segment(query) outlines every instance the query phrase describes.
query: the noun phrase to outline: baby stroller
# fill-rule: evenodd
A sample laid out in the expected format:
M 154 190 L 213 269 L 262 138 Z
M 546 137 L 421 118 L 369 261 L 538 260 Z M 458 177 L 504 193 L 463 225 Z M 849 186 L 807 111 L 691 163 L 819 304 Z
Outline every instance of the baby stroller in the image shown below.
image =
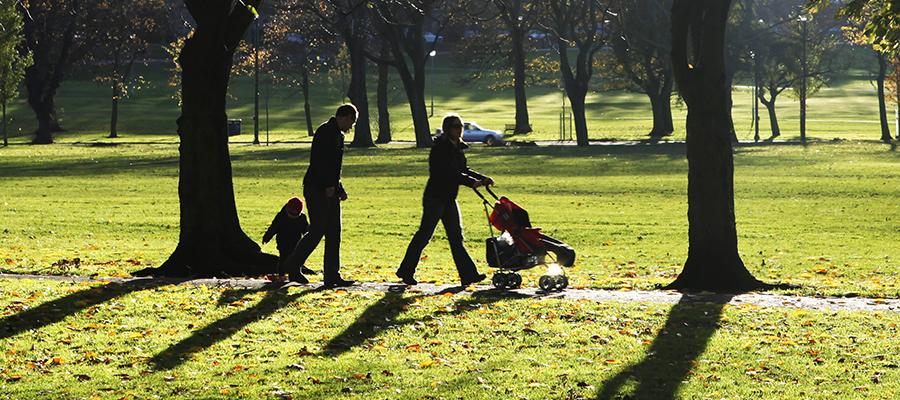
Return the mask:
M 489 229 L 490 237 L 486 239 L 486 258 L 489 266 L 500 270 L 492 278 L 493 285 L 498 288 L 517 288 L 521 286 L 522 278 L 518 271 L 541 265 L 548 265 L 548 272 L 539 279 L 539 286 L 543 291 L 564 290 L 568 284 L 567 278 L 557 264 L 567 268 L 574 264 L 576 254 L 571 246 L 541 233 L 541 228 L 532 227 L 527 211 L 504 196 L 499 198 L 487 185 L 485 190 L 497 201 L 492 205 L 476 187 L 475 192 L 483 201 Z M 502 233 L 498 236 L 494 236 L 494 227 Z M 551 257 L 550 263 L 545 259 Z

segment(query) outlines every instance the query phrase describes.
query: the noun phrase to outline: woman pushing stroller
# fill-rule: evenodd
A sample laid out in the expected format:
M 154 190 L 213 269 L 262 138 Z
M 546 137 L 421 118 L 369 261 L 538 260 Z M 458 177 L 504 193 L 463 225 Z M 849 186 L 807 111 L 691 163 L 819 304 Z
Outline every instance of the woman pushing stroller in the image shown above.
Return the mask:
M 463 125 L 460 115 L 450 114 L 443 119 L 442 126 L 443 134 L 436 138 L 429 155 L 429 176 L 422 199 L 423 213 L 420 224 L 407 249 L 396 275 L 407 285 L 417 285 L 414 274 L 422 252 L 430 240 L 439 220 L 443 223 L 448 239 L 454 262 L 457 268 L 461 284 L 465 286 L 485 280 L 486 275 L 479 273 L 473 261 L 464 246 L 460 213 L 456 199 L 460 184 L 473 188 L 494 184 L 492 179 L 469 168 L 463 151 L 469 147 L 462 139 Z

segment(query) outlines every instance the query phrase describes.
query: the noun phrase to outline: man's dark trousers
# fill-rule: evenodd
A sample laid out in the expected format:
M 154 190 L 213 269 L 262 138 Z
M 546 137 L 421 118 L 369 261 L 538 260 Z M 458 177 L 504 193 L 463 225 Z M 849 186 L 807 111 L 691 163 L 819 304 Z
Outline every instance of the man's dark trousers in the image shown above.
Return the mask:
M 422 201 L 423 205 L 423 216 L 419 227 L 411 241 L 398 271 L 398 275 L 410 276 L 414 274 L 422 252 L 432 237 L 438 221 L 442 222 L 446 231 L 452 254 L 455 263 L 461 280 L 466 281 L 472 280 L 477 274 L 476 266 L 466 250 L 463 243 L 462 228 L 459 208 L 455 199 L 440 199 L 424 196 Z
M 337 281 L 340 277 L 341 207 L 337 192 L 330 198 L 325 197 L 325 189 L 312 186 L 304 186 L 304 195 L 310 220 L 309 232 L 300 240 L 284 265 L 288 268 L 299 270 L 300 266 L 305 264 L 308 257 L 317 246 L 324 236 L 325 242 L 323 272 L 323 279 L 326 283 Z

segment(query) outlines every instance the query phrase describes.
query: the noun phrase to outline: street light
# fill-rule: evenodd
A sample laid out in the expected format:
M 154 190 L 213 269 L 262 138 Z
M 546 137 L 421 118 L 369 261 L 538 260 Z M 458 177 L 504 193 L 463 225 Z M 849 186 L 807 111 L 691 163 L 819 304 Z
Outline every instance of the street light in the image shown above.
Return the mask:
M 808 63 L 807 56 L 807 42 L 808 32 L 807 23 L 809 18 L 806 14 L 801 14 L 798 19 L 800 21 L 802 29 L 802 52 L 801 59 L 802 71 L 800 97 L 800 133 L 801 141 L 804 145 L 806 142 L 806 110 L 807 88 Z
M 432 50 L 429 54 L 431 61 L 431 71 L 432 79 L 436 78 L 434 75 L 436 58 L 435 57 L 437 53 L 436 50 Z M 433 81 L 430 87 L 431 96 L 430 113 L 429 117 L 432 117 L 434 114 L 434 85 Z
M 753 104 L 752 111 L 753 115 L 754 137 L 754 142 L 758 142 L 760 138 L 759 135 L 759 72 L 755 56 L 757 55 L 751 50 L 749 55 L 752 61 L 754 75 L 753 98 Z

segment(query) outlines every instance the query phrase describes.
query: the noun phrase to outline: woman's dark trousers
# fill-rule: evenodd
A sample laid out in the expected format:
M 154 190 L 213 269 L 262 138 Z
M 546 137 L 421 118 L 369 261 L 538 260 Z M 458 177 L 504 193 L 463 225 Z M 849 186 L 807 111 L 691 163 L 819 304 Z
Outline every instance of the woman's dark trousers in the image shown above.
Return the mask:
M 408 247 L 404 258 L 398 271 L 398 275 L 413 277 L 422 252 L 430 240 L 439 220 L 443 223 L 450 246 L 453 258 L 462 281 L 471 280 L 476 276 L 477 270 L 473 261 L 464 247 L 459 207 L 455 199 L 437 199 L 423 196 L 423 213 L 419 228 L 413 237 Z

